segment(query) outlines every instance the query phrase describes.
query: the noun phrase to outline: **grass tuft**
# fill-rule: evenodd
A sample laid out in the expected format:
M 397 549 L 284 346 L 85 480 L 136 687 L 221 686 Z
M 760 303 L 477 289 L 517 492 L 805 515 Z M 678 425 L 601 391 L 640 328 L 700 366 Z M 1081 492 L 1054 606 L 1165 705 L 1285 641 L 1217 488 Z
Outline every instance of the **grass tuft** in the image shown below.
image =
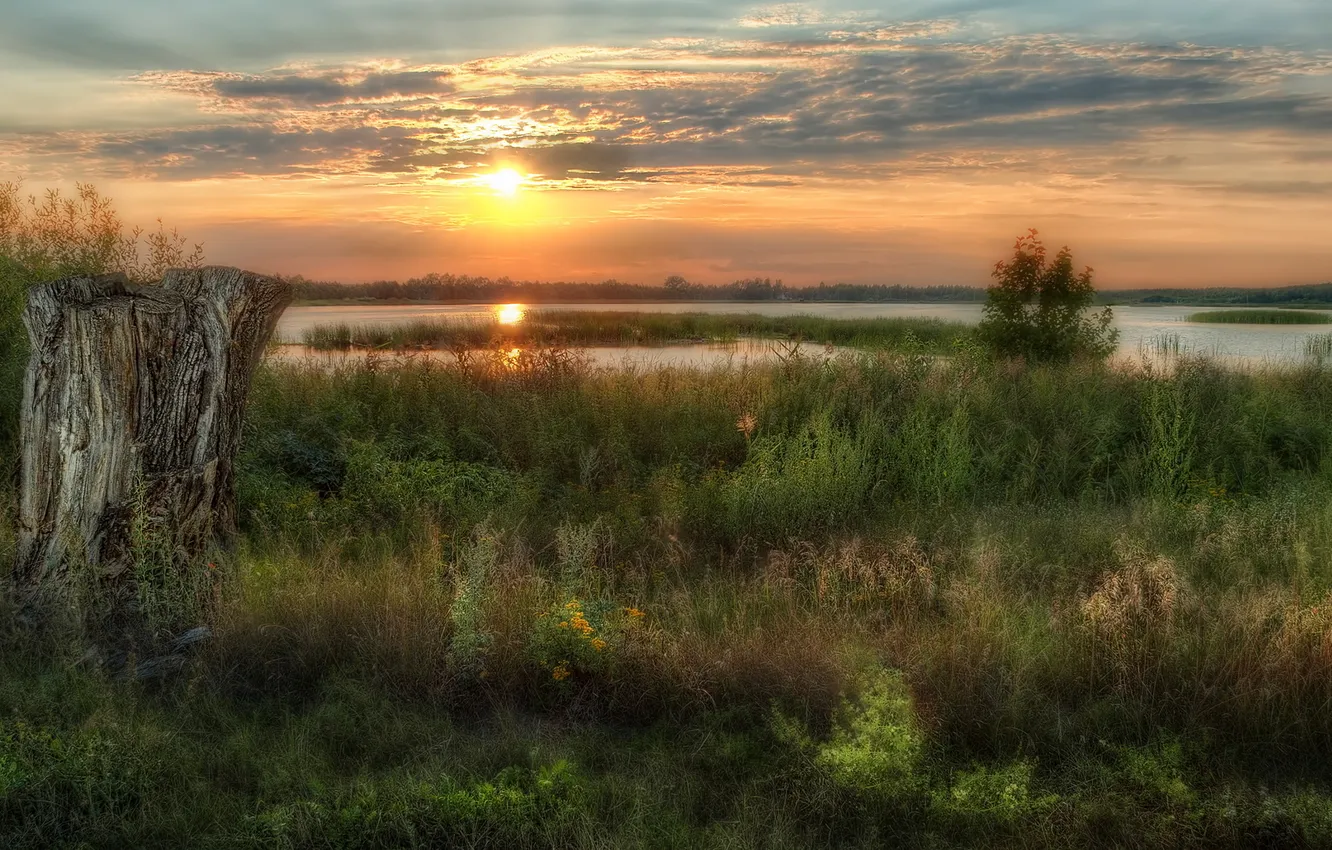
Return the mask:
M 1332 313 L 1308 310 L 1280 309 L 1237 309 L 1232 309 L 1194 313 L 1188 316 L 1187 321 L 1197 323 L 1256 324 L 1325 324 L 1332 323 Z

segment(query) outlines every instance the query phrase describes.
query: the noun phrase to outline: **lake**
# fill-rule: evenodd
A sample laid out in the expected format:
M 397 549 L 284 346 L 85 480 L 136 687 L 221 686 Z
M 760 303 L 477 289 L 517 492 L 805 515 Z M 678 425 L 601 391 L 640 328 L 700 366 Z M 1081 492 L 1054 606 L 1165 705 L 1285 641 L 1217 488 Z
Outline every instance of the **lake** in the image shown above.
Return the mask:
M 1170 305 L 1114 307 L 1115 325 L 1120 331 L 1120 354 L 1132 357 L 1164 335 L 1177 336 L 1181 350 L 1244 363 L 1293 362 L 1302 359 L 1304 342 L 1310 336 L 1332 332 L 1332 325 L 1252 325 L 1196 324 L 1185 321 L 1190 313 L 1219 308 Z M 679 302 L 665 303 L 582 303 L 535 305 L 529 309 L 631 312 L 699 312 L 729 314 L 808 315 L 847 319 L 890 317 L 936 318 L 976 325 L 982 317 L 981 304 L 915 303 Z M 425 318 L 486 319 L 493 317 L 496 305 L 376 305 L 359 304 L 330 306 L 292 306 L 280 318 L 276 335 L 282 342 L 299 343 L 305 330 L 321 324 L 403 324 Z M 618 363 L 704 365 L 727 360 L 762 360 L 778 356 L 767 343 L 743 343 L 735 346 L 685 345 L 638 348 L 589 347 L 585 352 L 596 365 L 614 365 Z M 805 353 L 820 353 L 822 346 L 805 345 Z

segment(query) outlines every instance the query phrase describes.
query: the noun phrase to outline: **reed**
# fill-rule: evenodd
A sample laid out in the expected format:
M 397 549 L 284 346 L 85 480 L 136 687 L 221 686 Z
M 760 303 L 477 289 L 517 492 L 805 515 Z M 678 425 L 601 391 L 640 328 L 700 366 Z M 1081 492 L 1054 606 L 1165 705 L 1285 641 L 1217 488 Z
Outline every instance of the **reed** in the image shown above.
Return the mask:
M 1194 313 L 1188 316 L 1187 321 L 1197 323 L 1254 324 L 1325 324 L 1332 323 L 1332 313 L 1303 309 L 1237 309 L 1232 309 Z
M 780 316 L 680 313 L 531 310 L 518 322 L 506 325 L 494 320 L 456 319 L 422 320 L 399 325 L 372 324 L 319 326 L 304 333 L 303 344 L 321 350 L 355 348 L 411 349 L 416 348 L 482 348 L 493 345 L 530 346 L 611 346 L 733 342 L 743 338 L 782 339 L 860 348 L 900 348 L 936 352 L 948 351 L 955 340 L 969 336 L 971 329 L 963 324 L 934 319 L 879 318 L 875 319 L 833 319 L 811 316 Z

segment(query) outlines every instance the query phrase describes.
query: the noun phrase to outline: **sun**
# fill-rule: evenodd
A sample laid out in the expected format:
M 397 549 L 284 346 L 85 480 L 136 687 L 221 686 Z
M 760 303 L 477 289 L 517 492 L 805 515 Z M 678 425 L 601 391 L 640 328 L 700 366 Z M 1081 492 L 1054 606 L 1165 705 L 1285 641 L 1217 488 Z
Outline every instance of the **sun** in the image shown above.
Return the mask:
M 486 181 L 498 193 L 509 196 L 514 195 L 519 187 L 526 182 L 525 176 L 510 168 L 506 168 L 487 176 Z
M 524 316 L 524 311 L 521 305 L 515 304 L 507 304 L 496 307 L 496 317 L 499 323 L 504 324 L 515 324 L 521 322 Z

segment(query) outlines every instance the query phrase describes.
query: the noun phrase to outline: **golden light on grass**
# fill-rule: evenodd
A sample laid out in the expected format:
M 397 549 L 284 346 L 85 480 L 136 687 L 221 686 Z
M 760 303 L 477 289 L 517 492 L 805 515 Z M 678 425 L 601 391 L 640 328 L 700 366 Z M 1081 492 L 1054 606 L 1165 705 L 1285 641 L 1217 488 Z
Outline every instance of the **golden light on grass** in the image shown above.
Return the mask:
M 486 181 L 497 193 L 507 196 L 513 196 L 526 181 L 526 177 L 512 168 L 505 168 L 487 176 Z
M 496 318 L 499 323 L 504 324 L 515 324 L 520 322 L 524 319 L 525 312 L 521 304 L 506 304 L 496 307 Z

